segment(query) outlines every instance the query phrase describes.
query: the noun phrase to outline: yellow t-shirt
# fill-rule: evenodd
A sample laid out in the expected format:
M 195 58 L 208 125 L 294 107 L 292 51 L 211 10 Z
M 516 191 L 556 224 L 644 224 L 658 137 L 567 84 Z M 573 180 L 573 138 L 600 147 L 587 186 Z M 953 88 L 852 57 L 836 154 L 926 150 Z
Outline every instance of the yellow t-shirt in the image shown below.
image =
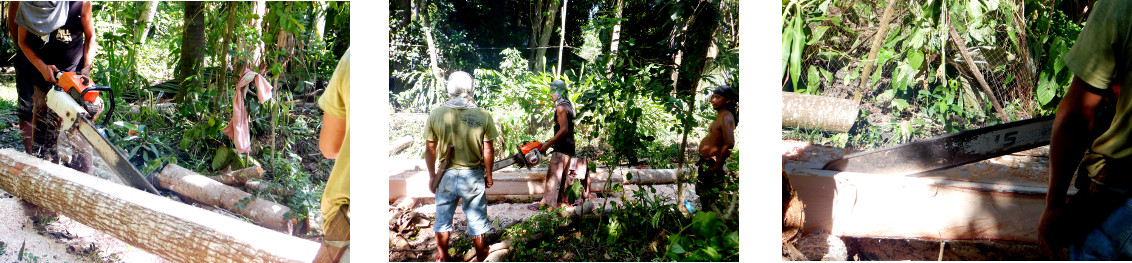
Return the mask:
M 445 159 L 447 146 L 450 142 L 454 148 L 454 152 L 449 169 L 473 169 L 484 166 L 482 153 L 483 143 L 489 141 L 494 141 L 500 136 L 493 119 L 489 112 L 481 108 L 463 109 L 456 109 L 440 106 L 432 110 L 427 122 L 424 137 L 426 141 L 437 141 L 438 160 Z
M 1115 115 L 1108 130 L 1098 137 L 1093 143 L 1082 164 L 1092 176 L 1105 166 L 1106 160 L 1121 160 L 1132 156 L 1132 142 L 1128 139 L 1132 131 L 1132 83 L 1132 46 L 1132 17 L 1127 15 L 1132 12 L 1132 1 L 1098 1 L 1074 45 L 1065 58 L 1067 67 L 1079 78 L 1091 86 L 1104 90 L 1110 89 L 1113 85 L 1121 87 L 1115 108 Z
M 321 202 L 321 209 L 324 220 L 323 224 L 324 230 L 329 224 L 329 220 L 333 218 L 341 205 L 349 205 L 350 201 L 350 106 L 350 50 L 348 49 L 340 60 L 330 81 L 328 88 L 318 100 L 318 104 L 323 111 L 333 116 L 344 118 L 346 122 L 345 133 L 339 153 L 324 189 Z

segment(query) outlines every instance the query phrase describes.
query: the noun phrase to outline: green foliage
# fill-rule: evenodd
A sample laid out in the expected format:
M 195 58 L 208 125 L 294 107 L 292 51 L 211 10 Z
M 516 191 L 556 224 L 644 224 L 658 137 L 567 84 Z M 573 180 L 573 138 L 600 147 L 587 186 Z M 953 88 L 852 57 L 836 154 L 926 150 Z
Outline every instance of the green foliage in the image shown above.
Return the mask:
M 1036 19 L 1028 20 L 1027 30 L 1029 46 L 1033 53 L 1040 55 L 1035 57 L 1035 61 L 1039 66 L 1038 84 L 1035 90 L 1037 101 L 1046 110 L 1054 110 L 1057 104 L 1055 98 L 1062 96 L 1066 92 L 1073 75 L 1066 67 L 1064 58 L 1080 33 L 1082 26 L 1068 19 L 1067 15 L 1062 11 L 1054 8 L 1055 4 L 1035 1 L 1027 1 L 1027 9 L 1032 10 L 1029 14 L 1045 14 L 1034 16 Z
M 720 218 L 711 212 L 697 212 L 690 224 L 686 226 L 677 233 L 669 236 L 667 251 L 664 255 L 666 259 L 677 261 L 738 261 L 739 240 L 738 229 L 728 229 Z
M 830 0 L 788 1 L 783 11 L 783 90 L 814 94 L 832 91 L 862 96 L 863 109 L 857 127 L 847 135 L 798 131 L 788 132 L 783 138 L 810 138 L 817 143 L 866 149 L 995 124 L 1002 122 L 993 109 L 989 100 L 958 51 L 949 31 L 956 31 L 979 71 L 1012 120 L 1051 114 L 1073 76 L 1062 61 L 1080 30 L 1080 25 L 1056 7 L 1059 1 L 984 1 L 922 0 L 900 5 L 887 33 L 882 37 L 875 62 L 866 57 L 873 41 L 872 31 L 860 28 L 875 28 L 885 7 L 883 2 L 869 2 Z M 875 69 L 870 76 L 859 76 L 866 63 L 874 63 Z M 858 81 L 866 81 L 871 90 L 855 90 L 862 85 Z

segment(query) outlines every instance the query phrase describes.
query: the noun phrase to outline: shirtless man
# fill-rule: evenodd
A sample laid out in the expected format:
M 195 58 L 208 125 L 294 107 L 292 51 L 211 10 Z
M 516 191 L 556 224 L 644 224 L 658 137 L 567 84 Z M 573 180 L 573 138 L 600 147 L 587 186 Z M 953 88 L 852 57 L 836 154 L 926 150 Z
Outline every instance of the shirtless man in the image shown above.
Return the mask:
M 737 123 L 737 110 L 738 94 L 734 88 L 727 86 L 719 86 L 713 92 L 711 99 L 712 106 L 717 112 L 715 119 L 709 126 L 708 135 L 701 141 L 699 150 L 701 157 L 697 163 L 698 169 L 698 176 L 695 189 L 700 198 L 702 210 L 709 211 L 717 204 L 720 198 L 719 188 L 724 185 L 726 173 L 723 169 L 727 159 L 731 154 L 731 150 L 734 146 L 734 130 Z

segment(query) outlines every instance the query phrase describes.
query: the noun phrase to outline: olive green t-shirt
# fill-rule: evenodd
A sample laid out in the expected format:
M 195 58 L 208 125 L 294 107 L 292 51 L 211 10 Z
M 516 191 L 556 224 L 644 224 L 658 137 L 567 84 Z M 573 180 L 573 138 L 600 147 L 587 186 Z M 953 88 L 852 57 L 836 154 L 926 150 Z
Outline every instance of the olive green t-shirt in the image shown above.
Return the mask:
M 341 205 L 350 205 L 350 92 L 350 50 L 348 49 L 339 62 L 330 80 L 328 87 L 324 93 L 318 100 L 318 106 L 330 115 L 346 119 L 345 133 L 339 153 L 324 189 L 321 201 L 321 210 L 324 220 L 323 229 L 330 225 L 330 221 L 338 212 Z
M 441 106 L 432 110 L 428 119 L 425 130 L 425 141 L 437 141 L 438 160 L 445 160 L 447 145 L 451 144 L 454 148 L 454 152 L 449 169 L 475 169 L 483 166 L 482 148 L 484 142 L 494 141 L 500 136 L 493 119 L 489 112 L 480 108 L 464 109 L 457 109 Z
M 1082 165 L 1089 169 L 1092 176 L 1103 167 L 1105 159 L 1123 159 L 1132 156 L 1132 145 L 1129 140 L 1132 130 L 1132 92 L 1132 79 L 1129 74 L 1132 69 L 1132 19 L 1132 1 L 1098 1 L 1074 45 L 1065 58 L 1066 64 L 1076 77 L 1093 87 L 1104 90 L 1117 86 L 1121 88 L 1115 109 L 1115 115 L 1109 129 L 1094 141 Z

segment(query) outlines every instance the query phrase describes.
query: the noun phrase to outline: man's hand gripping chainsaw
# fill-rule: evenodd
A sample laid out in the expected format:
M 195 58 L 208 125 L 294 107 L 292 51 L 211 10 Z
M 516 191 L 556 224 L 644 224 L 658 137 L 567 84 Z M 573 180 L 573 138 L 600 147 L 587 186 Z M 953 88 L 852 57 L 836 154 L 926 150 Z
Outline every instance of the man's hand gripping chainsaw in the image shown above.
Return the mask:
M 62 119 L 60 129 L 66 130 L 74 128 L 80 117 L 90 120 L 96 119 L 102 111 L 104 103 L 99 96 L 99 91 L 108 91 L 113 98 L 113 92 L 108 86 L 94 86 L 92 80 L 87 76 L 74 72 L 57 72 L 55 77 L 58 81 L 55 86 L 49 89 L 46 99 L 49 108 L 55 112 Z M 114 102 L 111 100 L 110 112 L 114 111 Z M 103 127 L 108 122 L 109 118 L 104 118 Z

